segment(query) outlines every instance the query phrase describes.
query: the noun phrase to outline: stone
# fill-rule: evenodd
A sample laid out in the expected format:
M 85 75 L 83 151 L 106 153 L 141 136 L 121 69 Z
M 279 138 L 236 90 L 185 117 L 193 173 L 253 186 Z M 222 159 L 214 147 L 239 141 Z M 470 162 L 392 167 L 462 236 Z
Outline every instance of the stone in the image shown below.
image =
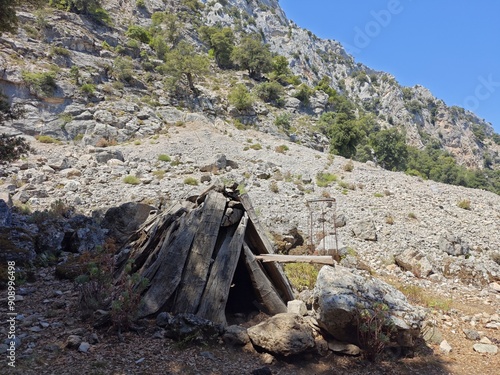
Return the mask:
M 253 345 L 261 348 L 270 353 L 285 356 L 296 355 L 310 350 L 315 347 L 315 342 L 312 329 L 299 314 L 280 313 L 261 323 L 248 329 L 248 334 Z
M 12 225 L 12 209 L 11 211 L 12 203 L 12 199 L 10 198 L 10 194 L 6 193 L 0 193 L 0 227 L 7 227 Z
M 465 335 L 468 340 L 476 341 L 480 340 L 481 337 L 478 331 L 475 330 L 463 329 L 463 331 Z
M 113 159 L 117 159 L 123 162 L 125 160 L 121 151 L 117 150 L 106 150 L 98 152 L 94 155 L 94 156 L 98 163 L 104 164 L 108 162 L 109 160 Z
M 315 316 L 320 326 L 338 340 L 353 343 L 358 343 L 357 331 L 355 321 L 360 308 L 371 309 L 375 303 L 383 303 L 389 308 L 390 318 L 397 331 L 397 343 L 402 346 L 413 346 L 413 340 L 418 337 L 425 314 L 423 309 L 409 304 L 405 296 L 391 285 L 370 276 L 364 276 L 359 270 L 353 270 L 340 266 L 323 266 L 319 273 L 313 293 L 314 300 L 313 305 Z
M 353 344 L 345 343 L 335 340 L 329 340 L 328 342 L 328 346 L 329 350 L 333 351 L 333 352 L 351 356 L 357 356 L 359 355 L 361 351 L 359 347 Z
M 291 300 L 293 301 L 288 301 L 287 306 L 287 312 L 291 314 L 297 314 L 301 316 L 303 316 L 307 314 L 307 310 L 306 306 L 304 302 L 300 300 Z
M 12 227 L 0 227 L 0 242 L 1 246 L 0 257 L 0 263 L 5 265 L 7 261 L 14 261 L 19 266 L 28 264 L 35 259 L 36 255 L 35 248 L 36 250 L 36 241 L 35 236 L 24 228 Z
M 182 340 L 188 337 L 207 337 L 220 336 L 223 332 L 223 326 L 197 316 L 192 314 L 181 313 L 172 317 L 165 327 L 165 336 L 175 340 Z
M 478 343 L 473 345 L 473 350 L 479 353 L 492 354 L 497 354 L 498 352 L 498 347 L 495 345 L 486 344 L 482 344 Z
M 86 353 L 87 352 L 88 352 L 91 346 L 89 343 L 85 342 L 81 342 L 78 348 L 78 351 Z
M 450 234 L 446 234 L 441 236 L 440 237 L 439 242 L 439 246 L 440 250 L 450 255 L 455 256 L 467 255 L 471 251 L 468 245 L 462 241 L 460 237 Z
M 167 312 L 162 312 L 158 314 L 156 318 L 156 325 L 160 327 L 164 327 L 168 325 L 171 318 L 172 318 L 170 314 Z
M 426 277 L 430 275 L 433 271 L 432 266 L 430 262 L 426 256 L 421 252 L 417 250 L 412 249 L 408 249 L 403 252 L 395 256 L 395 260 L 396 264 L 402 268 L 403 270 L 412 272 L 415 276 L 420 277 Z
M 500 283 L 496 282 L 493 282 L 489 284 L 490 289 L 495 292 L 500 293 Z
M 250 339 L 246 328 L 236 325 L 231 325 L 226 328 L 224 333 L 222 337 L 223 341 L 227 344 L 238 346 L 243 346 L 249 343 Z
M 423 327 L 422 330 L 422 336 L 426 343 L 438 345 L 439 344 L 444 340 L 441 330 L 437 327 L 432 324 L 425 322 Z
M 347 219 L 345 215 L 344 214 L 340 214 L 335 217 L 335 225 L 338 229 L 339 228 L 346 226 L 347 222 Z
M 375 225 L 372 220 L 360 220 L 353 223 L 351 230 L 352 234 L 356 237 L 368 241 L 377 241 L 377 236 L 376 229 Z
M 445 340 L 443 340 L 440 344 L 440 349 L 443 353 L 448 354 L 452 351 L 452 348 L 450 344 Z
M 149 205 L 140 203 L 131 202 L 123 204 L 118 207 L 113 207 L 107 210 L 101 225 L 104 228 L 109 230 L 108 235 L 116 240 L 117 247 L 119 247 L 128 241 L 129 236 L 134 232 L 147 220 L 151 213 L 155 213 L 156 209 Z
M 82 337 L 78 335 L 69 335 L 66 341 L 66 346 L 69 348 L 75 349 L 79 347 L 82 342 Z

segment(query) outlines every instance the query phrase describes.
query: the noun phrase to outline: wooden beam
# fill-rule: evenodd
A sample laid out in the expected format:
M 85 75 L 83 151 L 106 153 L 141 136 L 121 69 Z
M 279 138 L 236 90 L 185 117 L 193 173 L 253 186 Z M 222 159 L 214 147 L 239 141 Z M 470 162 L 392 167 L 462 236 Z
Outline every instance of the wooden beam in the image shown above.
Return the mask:
M 248 215 L 249 220 L 246 237 L 245 239 L 250 248 L 258 255 L 265 254 L 273 254 L 274 252 L 272 245 L 265 233 L 265 232 L 256 214 L 248 194 L 244 194 L 240 196 L 240 201 Z M 273 262 L 274 263 L 266 263 L 264 267 L 276 288 L 285 302 L 287 302 L 294 299 L 292 286 L 291 286 L 280 265 Z
M 158 312 L 173 294 L 181 281 L 182 273 L 193 240 L 200 221 L 201 213 L 201 209 L 196 209 L 181 217 L 178 229 L 173 232 L 168 240 L 164 241 L 158 253 L 158 258 L 143 272 L 143 276 L 149 279 L 150 285 L 148 290 L 144 293 L 139 310 L 138 317 L 144 317 Z
M 247 215 L 244 215 L 241 220 L 232 238 L 228 237 L 229 243 L 224 243 L 220 249 L 211 270 L 207 285 L 201 299 L 200 306 L 197 315 L 203 318 L 220 324 L 227 325 L 225 310 L 229 294 L 232 281 L 236 270 L 242 247 L 247 223 Z
M 335 264 L 334 260 L 332 256 L 303 256 L 287 255 L 270 254 L 266 255 L 261 255 L 254 257 L 258 260 L 262 260 L 265 263 L 269 262 L 290 263 L 310 263 L 328 265 L 333 265 Z
M 207 278 L 219 232 L 226 205 L 226 197 L 221 193 L 211 190 L 208 194 L 205 200 L 203 207 L 202 217 L 196 233 L 188 259 L 176 297 L 174 308 L 174 313 L 188 313 L 195 314 L 198 308 L 203 291 L 207 282 Z
M 281 298 L 271 282 L 268 278 L 260 263 L 256 260 L 255 256 L 245 242 L 243 246 L 244 252 L 245 264 L 250 276 L 256 294 L 260 304 L 265 308 L 265 313 L 272 315 L 287 312 L 287 307 L 285 303 Z

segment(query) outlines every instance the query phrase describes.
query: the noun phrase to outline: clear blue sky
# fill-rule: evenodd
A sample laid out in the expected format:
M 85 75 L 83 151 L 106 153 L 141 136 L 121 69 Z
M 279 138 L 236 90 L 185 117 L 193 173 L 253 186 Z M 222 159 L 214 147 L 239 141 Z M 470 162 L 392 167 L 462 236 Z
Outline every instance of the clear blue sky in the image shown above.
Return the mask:
M 280 0 L 280 4 L 289 18 L 299 26 L 310 30 L 320 37 L 339 41 L 356 60 L 374 69 L 391 73 L 404 86 L 424 85 L 437 97 L 444 100 L 447 105 L 457 105 L 470 110 L 493 125 L 496 132 L 500 134 L 500 0 L 287 0 Z

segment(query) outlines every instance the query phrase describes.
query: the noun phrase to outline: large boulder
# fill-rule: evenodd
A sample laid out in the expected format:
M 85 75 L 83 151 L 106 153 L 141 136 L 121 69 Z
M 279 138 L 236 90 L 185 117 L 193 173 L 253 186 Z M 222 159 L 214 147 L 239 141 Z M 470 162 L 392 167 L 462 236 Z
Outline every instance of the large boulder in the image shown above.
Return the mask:
M 425 315 L 423 310 L 409 304 L 404 295 L 392 286 L 376 278 L 363 276 L 359 271 L 345 268 L 341 266 L 332 267 L 324 266 L 319 273 L 313 293 L 313 305 L 319 325 L 338 340 L 359 344 L 357 332 L 356 318 L 360 310 L 366 309 L 370 311 L 376 303 L 384 303 L 389 309 L 390 317 L 397 331 L 394 338 L 400 346 L 413 346 L 413 339 L 419 335 L 421 325 Z
M 315 341 L 312 328 L 304 319 L 303 317 L 297 314 L 282 313 L 276 315 L 261 323 L 248 329 L 248 334 L 253 345 L 254 345 L 274 354 L 286 356 L 294 355 L 302 353 L 315 348 Z
M 426 277 L 430 275 L 433 271 L 432 266 L 426 255 L 417 250 L 413 249 L 408 249 L 403 252 L 395 256 L 395 260 L 396 264 L 405 270 L 412 272 L 415 276 L 420 277 Z
M 35 240 L 33 234 L 26 230 L 26 229 L 14 227 L 0 227 L 0 260 L 1 264 L 6 264 L 7 261 L 15 261 L 17 265 L 26 265 L 35 259 L 36 255 L 35 248 Z
M 109 230 L 108 235 L 115 239 L 116 243 L 119 247 L 128 241 L 131 234 L 133 234 L 147 219 L 152 211 L 157 210 L 153 207 L 146 204 L 132 202 L 128 202 L 119 206 L 108 209 L 105 215 L 101 226 Z
M 11 209 L 12 205 L 12 201 L 9 194 L 0 192 L 0 227 L 7 227 L 11 225 L 12 223 L 12 213 Z

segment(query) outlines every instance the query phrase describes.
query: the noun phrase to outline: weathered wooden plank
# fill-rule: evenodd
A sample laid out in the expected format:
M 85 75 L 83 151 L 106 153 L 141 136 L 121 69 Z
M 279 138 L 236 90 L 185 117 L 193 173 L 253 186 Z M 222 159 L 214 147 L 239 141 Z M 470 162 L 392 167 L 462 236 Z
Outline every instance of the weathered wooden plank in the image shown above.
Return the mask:
M 265 233 L 265 232 L 256 214 L 248 194 L 244 194 L 240 196 L 240 200 L 249 218 L 245 239 L 250 248 L 255 251 L 257 255 L 268 254 L 273 254 L 274 252 L 272 245 Z M 294 299 L 293 295 L 293 291 L 291 286 L 280 265 L 275 263 L 266 263 L 264 267 L 272 281 L 280 293 L 281 297 L 287 302 Z
M 261 255 L 254 257 L 258 260 L 260 260 L 265 263 L 269 262 L 290 263 L 309 263 L 329 265 L 333 265 L 335 264 L 334 260 L 332 256 L 300 256 L 290 255 L 270 254 L 265 255 Z
M 215 191 L 210 191 L 205 199 L 201 221 L 197 230 L 188 259 L 176 297 L 174 308 L 174 313 L 196 313 L 204 289 L 206 284 L 213 253 L 223 217 L 226 204 L 226 197 L 222 194 Z
M 155 258 L 163 243 L 168 238 L 167 234 L 171 233 L 168 230 L 171 225 L 184 214 L 187 212 L 186 208 L 179 204 L 175 204 L 166 212 L 157 217 L 156 223 L 148 229 L 150 233 L 146 232 L 147 238 L 139 247 L 131 252 L 131 257 L 134 261 L 134 265 L 133 272 L 141 268 L 146 268 L 150 265 L 145 264 Z
M 238 263 L 243 243 L 247 220 L 247 216 L 244 214 L 232 238 L 228 236 L 228 243 L 223 243 L 217 255 L 211 270 L 210 275 L 204 293 L 203 293 L 197 315 L 208 320 L 225 325 L 227 324 L 225 314 L 225 310 L 231 285 Z
M 150 281 L 150 286 L 143 296 L 139 310 L 138 317 L 144 317 L 156 313 L 167 301 L 173 294 L 181 281 L 182 275 L 182 271 L 186 262 L 189 252 L 192 243 L 201 218 L 201 210 L 197 209 L 192 211 L 181 217 L 178 229 L 172 235 L 170 240 L 163 243 L 159 253 L 158 257 L 154 263 L 143 275 Z
M 250 276 L 256 294 L 259 299 L 259 303 L 263 305 L 266 310 L 265 312 L 272 315 L 280 313 L 287 312 L 287 307 L 285 303 L 281 298 L 259 263 L 246 243 L 244 243 L 243 246 L 244 252 L 245 264 Z

